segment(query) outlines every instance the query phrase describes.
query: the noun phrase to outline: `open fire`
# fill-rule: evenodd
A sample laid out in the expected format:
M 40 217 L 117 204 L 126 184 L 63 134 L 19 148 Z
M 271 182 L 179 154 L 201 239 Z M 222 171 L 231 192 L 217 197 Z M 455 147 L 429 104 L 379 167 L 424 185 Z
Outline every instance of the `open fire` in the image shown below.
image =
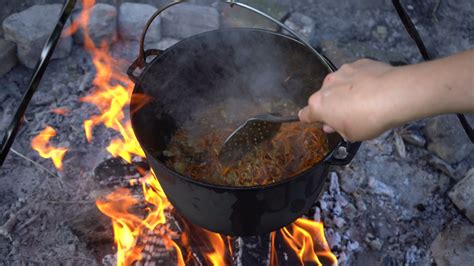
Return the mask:
M 151 232 L 158 237 L 167 250 L 175 253 L 177 265 L 186 265 L 197 259 L 192 255 L 197 251 L 207 263 L 211 265 L 223 265 L 230 264 L 233 251 L 231 238 L 207 231 L 182 221 L 179 234 L 171 228 L 167 220 L 173 208 L 163 191 L 157 178 L 153 172 L 142 171 L 142 176 L 136 185 L 140 184 L 142 189 L 144 201 L 133 195 L 131 191 L 125 188 L 120 188 L 101 199 L 96 200 L 96 204 L 100 211 L 112 220 L 117 256 L 117 265 L 130 265 L 135 262 L 142 260 L 145 247 L 142 241 Z M 70 35 L 80 28 L 84 35 L 85 48 L 89 51 L 96 69 L 96 75 L 93 82 L 95 89 L 91 94 L 81 99 L 84 102 L 94 105 L 99 112 L 83 122 L 85 137 L 90 143 L 93 138 L 93 130 L 95 126 L 102 125 L 118 133 L 120 137 L 112 140 L 106 150 L 114 157 L 120 157 L 130 163 L 136 158 L 144 160 L 145 156 L 133 132 L 129 118 L 125 110 L 129 106 L 133 88 L 133 84 L 119 68 L 128 64 L 110 56 L 106 42 L 97 47 L 89 36 L 87 26 L 89 17 L 88 10 L 95 4 L 95 0 L 82 0 L 83 10 L 65 33 Z M 337 259 L 331 252 L 324 236 L 324 229 L 322 223 L 300 218 L 292 224 L 271 234 L 271 242 L 270 261 L 272 265 L 278 265 L 277 249 L 275 248 L 277 239 L 283 240 L 287 247 L 294 252 L 302 266 L 306 263 L 320 265 L 324 264 L 337 265 Z M 56 148 L 49 144 L 50 139 L 56 135 L 55 130 L 49 126 L 33 139 L 31 146 L 44 158 L 52 159 L 55 167 L 61 171 L 62 165 L 62 159 L 68 150 L 64 148 Z M 196 241 L 191 235 L 199 235 L 200 246 L 204 247 L 199 250 L 193 250 L 191 242 Z M 143 102 L 148 101 L 147 97 L 143 96 Z M 54 112 L 64 112 L 59 109 Z

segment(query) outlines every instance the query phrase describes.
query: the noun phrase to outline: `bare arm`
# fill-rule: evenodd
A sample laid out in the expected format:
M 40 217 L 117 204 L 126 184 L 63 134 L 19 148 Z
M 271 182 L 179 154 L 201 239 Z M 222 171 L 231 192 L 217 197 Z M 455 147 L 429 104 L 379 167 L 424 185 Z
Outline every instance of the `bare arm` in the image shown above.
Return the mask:
M 320 90 L 311 96 L 307 106 L 300 111 L 300 120 L 308 122 L 320 121 L 324 123 L 326 131 L 336 130 L 348 139 L 354 141 L 374 138 L 386 130 L 417 119 L 445 113 L 468 112 L 474 112 L 474 49 L 466 52 L 441 59 L 419 64 L 400 67 L 393 67 L 383 63 L 365 59 L 357 61 L 351 64 L 343 65 L 338 71 L 327 76 Z

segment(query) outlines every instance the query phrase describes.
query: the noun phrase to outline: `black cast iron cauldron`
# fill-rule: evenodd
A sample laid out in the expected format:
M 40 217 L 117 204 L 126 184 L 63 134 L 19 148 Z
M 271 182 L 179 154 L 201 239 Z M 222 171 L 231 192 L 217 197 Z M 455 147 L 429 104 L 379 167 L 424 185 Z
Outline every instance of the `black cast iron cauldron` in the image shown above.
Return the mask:
M 303 41 L 294 39 L 284 35 L 265 30 L 232 28 L 205 32 L 183 40 L 165 51 L 148 50 L 144 53 L 142 37 L 140 56 L 130 68 L 128 72 L 132 80 L 136 83 L 132 100 L 136 105 L 143 94 L 151 96 L 152 101 L 132 113 L 132 125 L 137 138 L 146 154 L 149 164 L 156 174 L 167 197 L 178 212 L 193 223 L 211 231 L 229 235 L 258 235 L 276 230 L 292 222 L 306 212 L 320 195 L 330 165 L 343 165 L 349 163 L 359 148 L 360 143 L 348 143 L 337 134 L 328 135 L 331 151 L 324 160 L 301 174 L 270 185 L 251 187 L 229 187 L 198 182 L 171 169 L 166 166 L 161 151 L 165 150 L 174 133 L 191 114 L 212 104 L 227 99 L 257 99 L 257 102 L 269 102 L 276 98 L 287 98 L 302 107 L 306 105 L 308 97 L 319 87 L 327 74 L 335 70 L 334 66 Z M 335 152 L 344 147 L 348 155 L 343 158 L 335 158 Z M 144 67 L 143 72 L 137 76 L 133 73 L 142 63 Z M 179 2 L 175 2 L 157 12 L 150 20 L 148 24 L 163 10 Z M 157 55 L 151 62 L 146 63 L 146 56 Z M 290 75 L 293 81 L 281 85 Z M 234 3 L 250 9 L 254 9 L 239 3 Z M 136 108 L 132 103 L 131 110 Z

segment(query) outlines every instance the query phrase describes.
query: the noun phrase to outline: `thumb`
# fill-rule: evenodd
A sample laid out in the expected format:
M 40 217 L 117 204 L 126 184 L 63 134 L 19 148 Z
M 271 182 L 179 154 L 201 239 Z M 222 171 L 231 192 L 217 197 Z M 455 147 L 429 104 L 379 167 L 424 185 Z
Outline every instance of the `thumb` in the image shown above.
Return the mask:
M 298 114 L 300 121 L 308 123 L 321 122 L 323 122 L 317 109 L 312 106 L 308 105 L 300 110 Z

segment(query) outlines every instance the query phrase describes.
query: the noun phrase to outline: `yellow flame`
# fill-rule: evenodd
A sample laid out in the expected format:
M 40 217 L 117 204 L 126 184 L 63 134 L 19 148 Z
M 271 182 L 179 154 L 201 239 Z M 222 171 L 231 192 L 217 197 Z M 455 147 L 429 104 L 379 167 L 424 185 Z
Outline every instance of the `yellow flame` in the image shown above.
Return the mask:
M 172 249 L 176 252 L 178 265 L 185 265 L 182 252 L 177 244 L 171 237 L 174 233 L 167 226 L 166 221 L 165 210 L 169 210 L 171 206 L 164 194 L 158 181 L 154 175 L 150 174 L 143 179 L 142 187 L 145 198 L 145 202 L 149 204 L 147 216 L 143 218 L 131 213 L 131 209 L 140 203 L 131 193 L 128 189 L 121 188 L 108 195 L 103 199 L 96 200 L 96 204 L 100 211 L 112 219 L 115 241 L 117 248 L 117 265 L 130 265 L 134 262 L 142 259 L 141 253 L 145 247 L 138 245 L 138 239 L 146 235 L 146 232 L 152 231 L 157 233 L 162 239 L 165 246 L 168 250 Z M 155 230 L 160 227 L 163 230 Z
M 216 266 L 225 265 L 225 250 L 226 246 L 223 239 L 221 235 L 215 233 L 207 232 L 207 236 L 209 240 L 212 245 L 211 246 L 212 251 L 204 254 L 206 258 L 211 264 Z
M 38 135 L 34 137 L 31 143 L 31 147 L 38 152 L 41 157 L 52 160 L 55 167 L 60 170 L 62 169 L 62 160 L 64 156 L 68 149 L 64 148 L 56 148 L 49 144 L 50 139 L 56 136 L 56 131 L 52 127 L 48 126 Z
M 331 252 L 324 235 L 324 228 L 322 223 L 300 218 L 291 225 L 281 229 L 280 231 L 283 238 L 288 245 L 297 255 L 302 266 L 306 261 L 318 265 L 323 265 L 318 257 L 326 257 L 333 265 L 337 265 L 337 258 Z

